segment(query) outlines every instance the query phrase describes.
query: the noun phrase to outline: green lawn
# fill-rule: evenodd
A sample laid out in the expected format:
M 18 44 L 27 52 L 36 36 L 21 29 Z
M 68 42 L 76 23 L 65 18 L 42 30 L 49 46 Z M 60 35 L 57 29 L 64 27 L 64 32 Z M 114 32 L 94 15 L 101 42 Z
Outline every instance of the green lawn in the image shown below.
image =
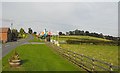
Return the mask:
M 61 44 L 60 46 L 63 48 L 73 51 L 78 53 L 83 54 L 92 58 L 94 57 L 95 58 L 99 60 L 102 60 L 109 63 L 113 63 L 113 65 L 118 65 L 118 46 L 103 45 L 97 45 L 83 44 Z
M 78 71 L 83 69 L 78 68 L 78 67 L 62 57 L 55 53 L 52 49 L 48 47 L 44 44 L 37 44 L 31 45 L 33 44 L 26 44 L 28 45 L 23 45 L 16 48 L 16 50 L 19 54 L 22 61 L 23 59 L 23 64 L 19 67 L 21 68 L 11 68 L 8 63 L 8 58 L 10 58 L 14 51 L 11 52 L 6 56 L 2 59 L 3 65 L 3 71 Z

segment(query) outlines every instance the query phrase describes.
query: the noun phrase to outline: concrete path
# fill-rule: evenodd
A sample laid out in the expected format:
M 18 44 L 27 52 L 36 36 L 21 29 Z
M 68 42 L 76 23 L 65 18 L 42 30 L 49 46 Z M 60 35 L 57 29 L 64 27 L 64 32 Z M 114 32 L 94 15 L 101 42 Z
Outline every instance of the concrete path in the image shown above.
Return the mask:
M 28 41 L 34 38 L 32 35 L 29 35 L 28 38 L 24 39 L 21 39 L 14 42 L 9 42 L 5 44 L 2 44 L 2 57 L 3 57 L 10 52 L 10 51 L 18 46 L 20 46 L 20 45 L 28 43 Z
M 26 43 L 29 44 L 46 44 L 43 42 L 29 42 L 31 43 Z

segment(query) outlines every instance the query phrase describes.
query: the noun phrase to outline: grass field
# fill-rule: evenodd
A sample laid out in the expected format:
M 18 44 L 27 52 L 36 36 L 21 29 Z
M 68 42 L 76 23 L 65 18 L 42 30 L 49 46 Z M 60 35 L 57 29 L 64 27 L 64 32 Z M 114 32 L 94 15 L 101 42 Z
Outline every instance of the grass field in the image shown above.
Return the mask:
M 60 45 L 62 48 L 70 50 L 78 53 L 83 54 L 92 58 L 94 57 L 95 58 L 99 60 L 102 60 L 109 63 L 113 63 L 113 65 L 118 65 L 118 59 L 120 59 L 118 56 L 118 46 L 108 45 L 101 45 L 87 44 L 83 43 L 85 44 L 60 44 Z M 60 41 L 65 41 L 70 39 L 81 40 L 90 40 L 105 41 L 110 41 L 112 40 L 108 40 L 100 38 L 99 38 L 88 36 L 61 36 L 58 38 L 56 39 Z M 55 37 L 52 37 L 52 39 L 55 39 Z
M 74 71 L 83 70 L 81 69 L 69 62 L 68 61 L 57 54 L 52 50 L 44 44 L 38 44 L 40 45 L 36 44 L 32 45 L 30 44 L 26 44 L 28 45 L 23 45 L 16 48 L 15 50 L 19 53 L 21 60 L 23 60 L 23 64 L 19 67 L 21 68 L 11 68 L 8 63 L 8 58 L 10 58 L 14 51 L 11 52 L 1 60 L 4 62 L 2 63 L 3 65 L 3 71 Z
M 94 57 L 95 59 L 102 60 L 109 63 L 113 63 L 113 65 L 118 65 L 118 46 L 114 46 L 104 45 L 105 46 L 101 45 L 96 45 L 82 44 L 83 45 L 79 44 L 61 44 L 61 48 L 62 47 L 69 50 L 82 54 L 83 54 L 92 58 Z
M 50 39 L 55 39 L 56 40 L 57 39 L 59 41 L 65 41 L 70 39 L 81 40 L 92 40 L 105 41 L 112 41 L 110 40 L 99 38 L 94 37 L 90 36 L 59 36 L 59 39 L 58 36 L 56 36 L 58 37 L 54 36 Z

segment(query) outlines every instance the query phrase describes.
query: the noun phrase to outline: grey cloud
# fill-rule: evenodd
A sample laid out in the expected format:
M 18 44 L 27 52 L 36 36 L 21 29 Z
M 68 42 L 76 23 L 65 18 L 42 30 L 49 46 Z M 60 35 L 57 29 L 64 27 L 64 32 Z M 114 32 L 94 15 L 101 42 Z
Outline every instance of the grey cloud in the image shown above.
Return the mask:
M 45 28 L 49 30 L 55 31 L 59 30 L 60 31 L 67 31 L 77 29 L 86 30 L 94 32 L 101 32 L 104 34 L 108 34 L 112 35 L 117 36 L 118 30 L 117 32 L 118 23 L 117 19 L 118 13 L 117 8 L 118 10 L 117 3 L 117 2 L 80 2 L 70 2 L 72 3 L 63 2 L 59 3 L 59 2 L 44 3 L 40 2 L 37 3 L 37 2 L 16 2 L 11 3 L 7 2 L 9 3 L 3 3 L 3 18 L 5 19 L 14 20 L 14 27 L 20 29 L 20 27 L 24 27 L 27 32 L 27 28 L 29 27 L 34 28 L 32 29 L 38 32 L 41 31 Z M 12 22 L 4 22 L 3 26 L 10 26 L 10 23 Z

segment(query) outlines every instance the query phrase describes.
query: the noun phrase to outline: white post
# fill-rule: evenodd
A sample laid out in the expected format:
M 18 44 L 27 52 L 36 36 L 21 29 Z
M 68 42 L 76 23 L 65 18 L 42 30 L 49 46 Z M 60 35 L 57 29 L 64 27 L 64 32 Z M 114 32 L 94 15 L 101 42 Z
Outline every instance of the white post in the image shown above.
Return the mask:
M 76 55 L 75 50 L 73 56 L 74 62 L 76 62 Z
M 93 56 L 92 63 L 92 71 L 94 71 L 94 64 L 95 58 Z
M 12 32 L 13 27 L 12 29 L 13 26 L 13 23 L 11 23 L 11 34 Z
M 112 67 L 113 65 L 111 62 L 110 67 L 110 71 L 113 71 Z

